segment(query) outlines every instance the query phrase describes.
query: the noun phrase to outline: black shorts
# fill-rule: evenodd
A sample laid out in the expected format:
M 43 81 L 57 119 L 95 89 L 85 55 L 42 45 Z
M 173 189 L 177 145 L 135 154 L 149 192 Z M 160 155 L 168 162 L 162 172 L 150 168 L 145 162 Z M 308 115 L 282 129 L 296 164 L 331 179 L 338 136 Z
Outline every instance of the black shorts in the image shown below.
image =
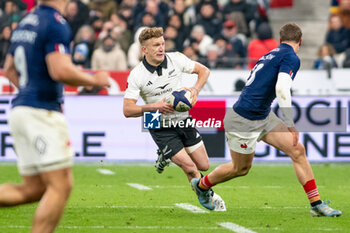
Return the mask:
M 199 133 L 196 128 L 191 127 L 185 128 L 174 127 L 175 128 L 149 129 L 150 134 L 160 150 L 162 151 L 165 158 L 170 158 L 180 151 L 182 148 L 187 147 L 193 146 L 202 141 L 202 137 Z

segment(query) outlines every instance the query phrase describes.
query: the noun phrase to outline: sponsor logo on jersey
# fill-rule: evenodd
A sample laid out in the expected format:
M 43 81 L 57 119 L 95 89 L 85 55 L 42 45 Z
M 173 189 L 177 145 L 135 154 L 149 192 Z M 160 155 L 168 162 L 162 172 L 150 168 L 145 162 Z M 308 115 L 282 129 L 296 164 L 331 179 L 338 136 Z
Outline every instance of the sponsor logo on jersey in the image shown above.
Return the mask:
M 144 112 L 143 115 L 143 128 L 146 129 L 160 129 L 161 125 L 161 114 L 158 109 L 156 112 L 152 111 L 153 112 Z
M 155 89 L 157 89 L 158 88 L 164 90 L 162 89 L 166 89 L 164 88 L 170 84 L 171 83 L 168 83 L 163 86 L 160 86 Z
M 159 96 L 166 93 L 172 92 L 173 88 L 169 88 L 167 89 L 154 94 L 154 96 Z
M 175 72 L 175 69 L 174 69 L 168 73 L 169 76 Z
M 60 24 L 65 24 L 66 22 L 66 21 L 63 17 L 63 16 L 56 12 L 55 11 L 54 16 L 57 22 L 62 23 Z

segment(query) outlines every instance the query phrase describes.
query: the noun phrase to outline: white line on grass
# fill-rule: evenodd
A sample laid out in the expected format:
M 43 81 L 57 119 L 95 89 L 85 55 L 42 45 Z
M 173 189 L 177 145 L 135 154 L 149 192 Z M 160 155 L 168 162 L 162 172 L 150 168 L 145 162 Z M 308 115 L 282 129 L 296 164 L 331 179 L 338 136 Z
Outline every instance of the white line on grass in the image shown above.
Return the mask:
M 162 229 L 175 230 L 173 229 L 179 230 L 183 229 L 188 230 L 222 230 L 222 228 L 220 227 L 209 227 L 189 226 L 107 226 L 109 225 L 101 226 L 76 226 L 62 225 L 57 227 L 60 229 L 141 229 L 139 230 L 146 229 Z M 13 225 L 9 225 L 7 226 L 0 226 L 0 229 L 29 229 L 32 227 L 30 226 Z
M 105 175 L 113 175 L 116 173 L 112 171 L 107 169 L 102 169 L 100 168 L 96 170 L 98 171 L 98 172 Z
M 155 209 L 159 209 L 174 208 L 174 206 L 141 206 L 133 205 L 135 206 L 117 205 L 112 205 L 110 206 L 83 206 L 85 207 L 77 206 L 69 206 L 66 208 L 73 209 L 77 208 L 82 209 L 80 208 L 93 209 L 93 208 L 102 209 L 104 208 L 109 209 L 127 208 L 134 209 L 148 209 L 152 208 Z M 254 208 L 261 209 L 306 209 L 310 207 L 306 206 L 295 206 L 275 207 L 267 206 L 264 206 L 260 207 L 256 207 Z M 230 206 L 230 209 L 248 209 L 252 207 L 234 206 Z
M 253 231 L 251 231 L 251 230 L 236 224 L 231 222 L 221 222 L 223 223 L 218 223 L 218 225 L 220 225 L 222 227 L 237 233 L 257 233 Z
M 183 229 L 186 230 L 217 230 L 221 232 L 223 226 L 219 227 L 210 227 L 188 226 L 107 226 L 109 225 L 100 226 L 96 225 L 92 226 L 77 226 L 65 225 L 61 225 L 57 227 L 60 229 L 120 229 L 118 230 L 127 229 L 139 229 L 141 230 L 150 229 L 179 230 Z M 29 229 L 33 226 L 27 225 L 0 225 L 0 229 Z M 344 231 L 344 229 L 340 228 L 318 228 L 314 230 L 323 231 L 333 231 L 331 232 L 338 231 Z M 267 228 L 263 227 L 254 227 L 251 229 L 262 230 L 267 230 Z M 274 228 L 268 228 L 268 230 L 280 230 L 282 229 L 276 227 Z M 246 231 L 245 233 L 256 233 L 253 231 Z M 238 233 L 242 233 L 244 232 L 239 231 L 235 231 Z
M 190 187 L 189 185 L 149 185 L 148 187 L 155 189 L 182 189 Z M 249 189 L 252 187 L 248 186 L 217 186 L 216 189 L 236 189 L 234 188 L 241 189 Z M 256 186 L 254 188 L 274 189 L 281 189 L 285 187 L 281 186 Z M 117 187 L 117 185 L 99 185 L 98 187 L 112 188 Z M 96 185 L 88 185 L 86 186 L 96 187 Z M 102 170 L 106 170 L 108 171 L 110 170 L 104 169 Z M 113 173 L 114 175 L 114 172 Z
M 209 211 L 205 210 L 202 209 L 196 206 L 192 205 L 188 203 L 176 203 L 175 206 L 176 206 L 183 209 L 187 210 L 193 213 L 209 213 Z
M 141 184 L 133 183 L 128 183 L 126 184 L 134 188 L 141 190 L 151 190 L 153 189 L 149 187 Z
M 86 207 L 83 208 L 93 208 L 104 209 L 102 208 L 111 209 L 125 208 L 136 209 L 165 209 L 174 208 L 174 206 L 118 206 L 112 205 L 114 206 L 100 206 Z M 81 208 L 80 206 L 79 208 Z

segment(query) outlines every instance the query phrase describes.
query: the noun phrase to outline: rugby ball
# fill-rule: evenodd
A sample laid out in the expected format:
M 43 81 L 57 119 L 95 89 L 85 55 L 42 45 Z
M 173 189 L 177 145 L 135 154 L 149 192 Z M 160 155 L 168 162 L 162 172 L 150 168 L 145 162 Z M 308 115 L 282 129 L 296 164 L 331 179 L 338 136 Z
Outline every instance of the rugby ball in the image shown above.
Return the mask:
M 192 102 L 191 93 L 191 92 L 183 88 L 181 88 L 171 93 L 169 97 L 166 100 L 166 102 L 171 104 L 176 111 L 180 112 L 184 112 L 188 111 L 193 107 L 191 103 Z

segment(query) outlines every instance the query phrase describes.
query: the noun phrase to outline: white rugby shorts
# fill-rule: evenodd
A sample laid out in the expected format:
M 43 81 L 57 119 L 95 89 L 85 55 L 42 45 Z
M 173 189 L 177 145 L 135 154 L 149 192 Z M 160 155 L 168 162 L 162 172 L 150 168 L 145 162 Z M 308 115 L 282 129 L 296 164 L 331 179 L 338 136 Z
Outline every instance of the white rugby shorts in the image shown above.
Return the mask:
M 14 142 L 14 146 L 18 159 L 18 168 L 21 175 L 35 175 L 42 172 L 51 171 L 67 167 L 71 167 L 73 163 L 72 159 L 74 154 L 70 146 L 67 124 L 63 114 L 59 112 L 23 106 L 17 106 L 12 109 L 10 113 L 9 122 L 12 137 Z
M 224 124 L 226 137 L 229 148 L 234 151 L 243 154 L 250 154 L 254 152 L 256 147 L 256 142 L 261 140 L 260 139 L 279 124 L 284 122 L 276 116 L 274 112 L 270 111 L 269 115 L 265 119 L 261 120 L 250 120 L 243 117 L 238 114 L 231 107 L 226 113 L 224 120 Z

